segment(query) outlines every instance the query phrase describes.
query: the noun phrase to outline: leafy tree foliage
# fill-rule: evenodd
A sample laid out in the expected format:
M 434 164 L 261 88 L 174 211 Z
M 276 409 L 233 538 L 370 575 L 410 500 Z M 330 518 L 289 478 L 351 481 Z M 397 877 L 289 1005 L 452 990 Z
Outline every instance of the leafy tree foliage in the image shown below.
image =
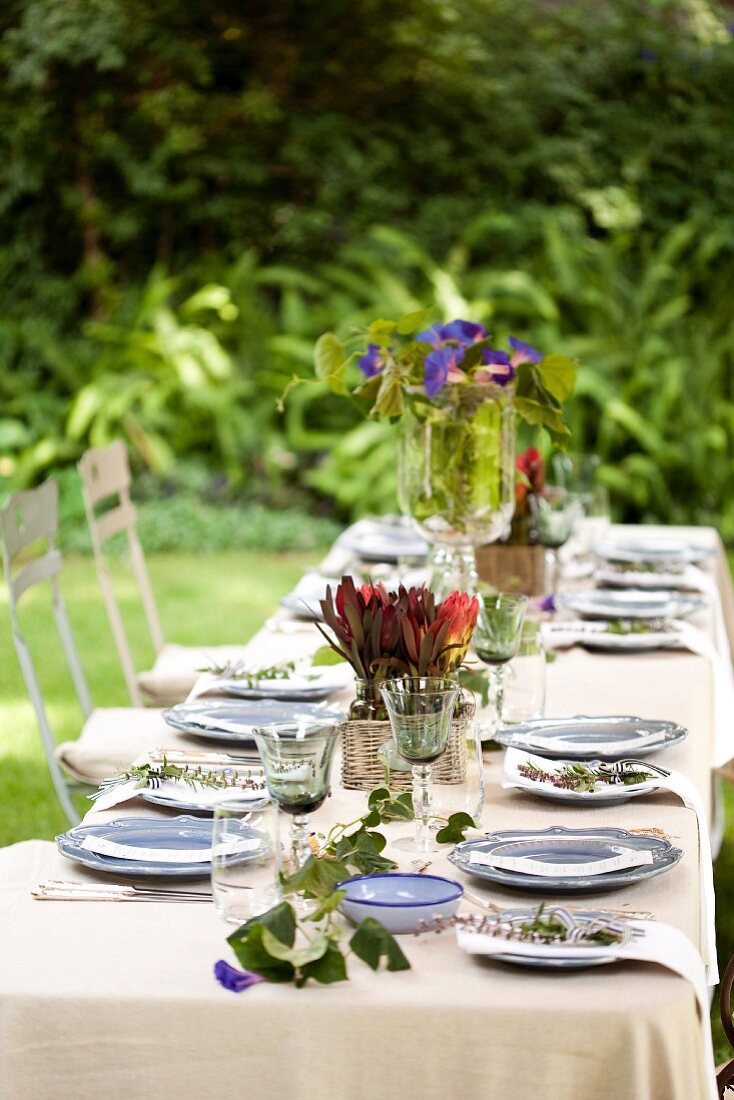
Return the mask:
M 389 504 L 389 482 L 373 475 L 388 445 L 380 428 L 357 426 L 349 410 L 315 386 L 281 419 L 274 400 L 320 330 L 363 320 L 379 307 L 411 308 L 432 299 L 452 315 L 462 301 L 503 328 L 515 323 L 536 338 L 562 338 L 583 354 L 586 376 L 575 414 L 579 440 L 603 450 L 617 499 L 631 515 L 708 516 L 720 506 L 715 487 L 732 452 L 731 334 L 727 306 L 734 268 L 734 45 L 723 18 L 707 0 L 533 0 L 295 0 L 216 0 L 8 0 L 0 12 L 0 475 L 24 484 L 75 458 L 83 447 L 122 431 L 143 463 L 163 469 L 182 453 L 202 457 L 268 495 L 296 484 L 339 495 L 344 507 Z M 673 412 L 684 417 L 686 438 L 696 450 L 687 473 Z M 391 243 L 375 225 L 400 232 Z

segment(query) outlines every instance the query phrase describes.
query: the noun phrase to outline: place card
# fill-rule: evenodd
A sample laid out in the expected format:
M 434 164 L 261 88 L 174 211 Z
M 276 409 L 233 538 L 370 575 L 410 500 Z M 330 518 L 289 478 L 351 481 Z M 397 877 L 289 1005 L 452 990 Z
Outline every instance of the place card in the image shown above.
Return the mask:
M 615 871 L 653 863 L 653 852 L 648 850 L 639 851 L 631 850 L 612 857 L 571 864 L 542 862 L 531 855 L 513 856 L 505 856 L 491 852 L 479 852 L 475 850 L 470 853 L 469 862 L 504 870 L 525 874 L 556 878 L 595 876 Z M 577 847 L 593 849 L 593 845 L 587 842 L 579 841 Z M 502 845 L 502 849 L 512 849 L 515 845 Z
M 178 849 L 148 848 L 119 844 L 106 838 L 90 835 L 85 838 L 81 845 L 83 849 L 98 854 L 124 860 L 175 864 L 182 863 L 210 863 L 212 858 L 212 849 Z M 217 855 L 233 855 L 257 850 L 261 842 L 256 838 L 242 838 L 222 842 L 217 849 Z

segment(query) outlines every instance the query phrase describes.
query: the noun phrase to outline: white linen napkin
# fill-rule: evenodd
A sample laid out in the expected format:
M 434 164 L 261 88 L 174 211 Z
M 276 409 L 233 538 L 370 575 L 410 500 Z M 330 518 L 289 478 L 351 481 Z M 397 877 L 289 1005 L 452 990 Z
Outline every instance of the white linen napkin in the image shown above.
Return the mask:
M 501 938 L 461 928 L 457 929 L 457 943 L 460 948 L 470 954 L 489 956 L 500 954 L 532 956 L 588 958 L 613 956 L 621 960 L 642 961 L 661 966 L 679 975 L 691 984 L 696 996 L 700 1013 L 702 1032 L 701 1039 L 709 1065 L 708 1082 L 710 1100 L 718 1100 L 712 1052 L 708 996 L 702 960 L 691 941 L 680 931 L 667 924 L 651 921 L 631 922 L 630 927 L 644 933 L 623 946 L 584 946 L 544 945 Z
M 210 863 L 212 858 L 212 848 L 185 850 L 137 847 L 117 843 L 106 838 L 92 835 L 86 837 L 80 846 L 84 849 L 99 854 L 125 860 L 176 864 L 183 863 Z M 261 842 L 256 838 L 244 838 L 225 841 L 218 847 L 218 854 L 227 855 L 257 850 Z
M 690 779 L 682 773 L 672 771 L 666 776 L 654 776 L 644 784 L 650 790 L 668 790 L 680 797 L 684 804 L 695 813 L 698 827 L 698 869 L 701 886 L 699 919 L 702 941 L 702 950 L 709 985 L 716 985 L 719 979 L 717 959 L 715 921 L 715 901 L 713 867 L 709 830 L 700 794 Z M 503 789 L 517 788 L 531 791 L 539 785 L 519 773 L 519 766 L 528 762 L 547 771 L 559 771 L 565 762 L 536 756 L 510 747 L 505 753 L 501 783 Z M 595 798 L 608 798 L 608 792 L 602 788 L 596 792 L 585 794 L 584 800 L 590 802 Z
M 581 642 L 590 635 L 604 635 L 607 631 L 608 623 L 601 621 L 592 621 L 577 619 L 541 623 L 541 633 L 543 642 L 546 647 L 554 649 L 567 648 Z M 663 637 L 670 637 L 670 633 L 666 633 Z M 658 632 L 650 631 L 656 637 Z M 621 637 L 621 635 L 615 635 L 612 637 Z
M 653 860 L 652 851 L 631 851 L 601 860 L 593 860 L 583 863 L 562 864 L 558 863 L 549 864 L 541 862 L 528 855 L 516 857 L 499 855 L 492 852 L 471 851 L 469 859 L 469 863 L 543 877 L 577 877 L 594 876 L 622 869 L 651 864 Z M 579 841 L 579 846 L 584 846 L 585 841 Z M 595 847 L 589 842 L 589 849 Z M 511 841 L 506 846 L 511 847 Z
M 677 647 L 684 648 L 709 660 L 712 667 L 714 720 L 715 726 L 714 767 L 722 766 L 734 755 L 734 675 L 728 653 L 723 656 L 708 636 L 701 630 L 686 622 L 678 622 Z
M 278 697 L 285 691 L 305 691 L 323 689 L 335 693 L 347 686 L 354 679 L 354 673 L 350 666 L 344 665 L 307 667 L 285 676 L 255 682 L 255 686 L 258 692 Z M 199 678 L 185 701 L 192 702 L 207 694 L 227 696 L 238 693 L 238 686 L 242 689 L 242 683 L 213 673 L 205 672 Z M 242 727 L 237 727 L 239 733 Z
M 194 800 L 201 805 L 215 807 L 219 802 L 244 801 L 261 799 L 267 796 L 267 790 L 262 772 L 251 774 L 263 780 L 259 788 L 234 788 L 216 789 L 204 787 L 198 784 L 193 788 L 184 781 L 162 780 L 157 789 L 161 793 L 176 801 L 190 802 Z M 134 779 L 127 782 L 114 785 L 94 800 L 94 811 L 106 810 L 139 796 L 145 788 L 140 788 L 138 780 Z

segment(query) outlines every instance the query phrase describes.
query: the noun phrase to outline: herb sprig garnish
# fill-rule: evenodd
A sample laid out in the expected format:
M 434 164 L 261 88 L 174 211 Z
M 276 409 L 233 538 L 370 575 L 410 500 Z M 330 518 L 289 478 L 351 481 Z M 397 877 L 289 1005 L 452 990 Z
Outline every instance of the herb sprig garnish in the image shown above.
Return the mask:
M 265 780 L 261 769 L 228 769 L 206 770 L 200 766 L 194 767 L 169 763 L 164 756 L 162 765 L 154 765 L 149 763 L 131 766 L 114 777 L 103 782 L 98 792 L 89 797 L 95 798 L 112 787 L 135 780 L 137 788 L 142 789 L 146 787 L 157 788 L 164 780 L 183 781 L 193 789 L 200 787 L 222 790 L 255 790 L 265 792 Z
M 556 771 L 547 771 L 528 761 L 518 766 L 518 771 L 521 776 L 532 781 L 550 784 L 558 788 L 581 793 L 594 793 L 598 784 L 617 785 L 633 785 L 642 783 L 655 778 L 655 773 L 626 766 L 620 770 L 614 765 L 600 764 L 597 768 L 584 763 L 565 764 Z
M 290 660 L 257 669 L 245 670 L 240 663 L 226 663 L 222 665 L 212 664 L 196 671 L 208 673 L 212 675 L 241 683 L 248 689 L 255 689 L 260 682 L 284 679 L 296 671 L 296 661 Z M 303 672 L 302 677 L 307 680 L 313 680 L 318 679 L 318 673 Z
M 604 633 L 619 635 L 638 635 L 652 633 L 670 633 L 676 631 L 673 623 L 666 619 L 658 618 L 649 620 L 634 620 L 614 619 L 609 621 L 606 625 Z
M 410 968 L 410 964 L 395 939 L 379 921 L 370 917 L 363 920 L 352 934 L 345 949 L 345 928 L 335 914 L 346 892 L 336 885 L 356 875 L 395 870 L 397 864 L 383 855 L 387 840 L 377 827 L 393 820 L 413 820 L 413 803 L 409 792 L 394 794 L 384 786 L 370 792 L 367 811 L 352 822 L 335 824 L 295 873 L 280 875 L 284 896 L 300 893 L 314 902 L 314 911 L 301 917 L 287 900 L 248 922 L 227 938 L 243 968 L 270 981 L 291 982 L 301 989 L 310 979 L 325 984 L 347 980 L 347 957 L 354 954 L 376 972 L 384 960 L 387 971 L 398 971 Z M 463 839 L 466 828 L 474 823 L 467 814 L 452 816 L 436 837 L 440 840 Z
M 501 911 L 495 914 L 465 916 L 461 915 L 448 918 L 437 918 L 421 925 L 416 932 L 439 932 L 456 927 L 509 941 L 551 945 L 566 944 L 578 946 L 619 946 L 629 941 L 632 933 L 628 925 L 609 914 L 591 915 L 587 916 L 573 913 L 561 907 L 553 907 L 547 910 L 544 903 L 527 916 Z

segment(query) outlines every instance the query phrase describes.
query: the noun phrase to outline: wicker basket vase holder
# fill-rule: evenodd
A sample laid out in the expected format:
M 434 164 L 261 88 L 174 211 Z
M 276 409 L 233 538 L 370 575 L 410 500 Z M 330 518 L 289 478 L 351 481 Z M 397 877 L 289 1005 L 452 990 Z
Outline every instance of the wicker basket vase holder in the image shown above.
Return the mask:
M 369 791 L 386 783 L 385 767 L 378 755 L 378 749 L 392 737 L 390 721 L 358 720 L 347 720 L 342 723 L 342 786 L 348 789 Z M 466 733 L 471 718 L 463 717 L 453 721 L 447 750 L 434 766 L 434 777 L 441 782 L 458 784 L 464 780 L 466 772 Z M 411 790 L 413 783 L 411 771 L 401 772 L 393 770 L 389 772 L 389 785 L 392 790 L 404 791 Z
M 538 545 L 518 545 L 494 544 L 477 548 L 476 556 L 479 578 L 502 592 L 516 592 L 531 596 L 544 594 L 546 590 L 546 574 L 545 547 Z

